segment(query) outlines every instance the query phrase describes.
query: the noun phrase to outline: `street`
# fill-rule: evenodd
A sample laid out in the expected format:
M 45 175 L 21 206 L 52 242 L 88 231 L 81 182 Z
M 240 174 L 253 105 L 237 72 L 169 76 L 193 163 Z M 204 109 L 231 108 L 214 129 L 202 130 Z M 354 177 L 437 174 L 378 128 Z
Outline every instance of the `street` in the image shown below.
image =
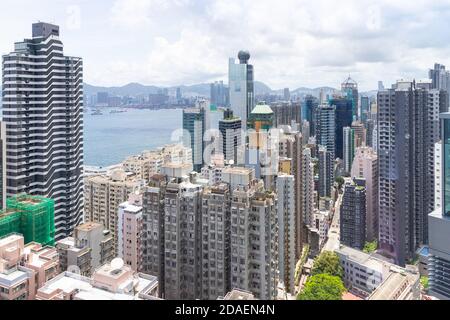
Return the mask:
M 339 249 L 340 241 L 339 236 L 340 238 L 340 207 L 342 199 L 342 194 L 340 194 L 335 204 L 335 210 L 330 228 L 328 234 L 328 238 L 321 252 L 326 251 L 334 251 L 338 249 Z

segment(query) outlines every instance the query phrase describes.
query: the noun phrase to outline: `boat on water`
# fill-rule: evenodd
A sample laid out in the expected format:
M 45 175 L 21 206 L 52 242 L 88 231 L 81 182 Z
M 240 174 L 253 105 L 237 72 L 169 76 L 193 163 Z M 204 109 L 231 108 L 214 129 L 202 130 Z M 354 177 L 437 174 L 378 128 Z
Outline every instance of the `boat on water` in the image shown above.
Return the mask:
M 90 114 L 94 116 L 97 115 L 102 115 L 104 114 L 100 111 L 102 110 L 96 110 L 92 113 Z
M 112 114 L 124 113 L 128 111 L 125 110 L 113 110 L 109 112 Z

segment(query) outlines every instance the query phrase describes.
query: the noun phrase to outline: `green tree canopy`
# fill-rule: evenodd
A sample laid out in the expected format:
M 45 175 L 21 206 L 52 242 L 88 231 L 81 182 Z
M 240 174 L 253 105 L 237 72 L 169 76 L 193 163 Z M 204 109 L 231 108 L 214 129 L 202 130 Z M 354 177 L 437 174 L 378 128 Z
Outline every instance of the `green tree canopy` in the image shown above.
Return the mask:
M 341 280 L 343 277 L 343 270 L 340 264 L 339 256 L 335 253 L 330 251 L 326 251 L 322 253 L 315 259 L 311 273 L 312 276 L 320 274 L 327 274 L 339 277 Z
M 310 277 L 307 281 L 304 288 L 297 298 L 299 300 L 342 300 L 342 296 L 345 291 L 344 285 L 342 281 L 339 277 L 328 275 L 330 274 L 318 274 Z
M 335 181 L 338 185 L 339 189 L 341 188 L 344 183 L 345 182 L 343 177 L 341 176 L 339 176 L 335 178 Z
M 366 242 L 363 251 L 366 253 L 372 253 L 377 249 L 378 245 L 377 240 L 372 241 L 374 242 Z

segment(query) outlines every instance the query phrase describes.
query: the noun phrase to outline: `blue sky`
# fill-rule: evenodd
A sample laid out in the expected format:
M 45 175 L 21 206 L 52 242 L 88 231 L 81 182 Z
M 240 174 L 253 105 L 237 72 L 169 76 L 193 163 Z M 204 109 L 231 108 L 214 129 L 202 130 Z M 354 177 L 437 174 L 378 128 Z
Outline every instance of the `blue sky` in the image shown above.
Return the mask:
M 343 0 L 339 1 L 303 0 L 117 0 L 2 0 L 0 4 L 0 53 L 6 53 L 12 50 L 14 42 L 31 36 L 31 23 L 39 20 L 59 24 L 66 54 L 84 57 L 85 81 L 96 85 L 120 85 L 132 82 L 159 85 L 191 84 L 222 79 L 226 80 L 228 58 L 236 55 L 241 48 L 251 52 L 256 78 L 274 88 L 329 85 L 336 87 L 350 74 L 359 83 L 362 90 L 375 89 L 380 79 L 388 86 L 400 78 L 426 78 L 428 70 L 436 61 L 450 66 L 450 0 Z

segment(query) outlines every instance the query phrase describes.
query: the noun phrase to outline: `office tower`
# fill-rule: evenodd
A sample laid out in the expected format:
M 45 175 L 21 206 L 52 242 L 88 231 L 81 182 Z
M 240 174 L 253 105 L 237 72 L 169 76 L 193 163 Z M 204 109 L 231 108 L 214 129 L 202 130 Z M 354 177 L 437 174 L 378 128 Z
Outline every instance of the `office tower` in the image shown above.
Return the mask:
M 15 51 L 3 57 L 3 120 L 6 124 L 7 176 L 7 195 L 11 196 L 22 193 L 47 197 L 55 200 L 55 216 L 56 238 L 61 239 L 71 234 L 75 226 L 82 222 L 83 204 L 83 70 L 82 59 L 64 56 L 62 43 L 59 38 L 59 27 L 45 23 L 35 23 L 33 27 L 33 37 L 15 44 Z M 43 63 L 47 68 L 42 68 Z
M 340 211 L 340 243 L 347 246 L 361 250 L 364 248 L 366 240 L 366 197 L 365 180 L 361 178 L 353 178 L 352 182 L 347 181 L 344 186 L 344 191 Z
M 115 257 L 118 253 L 118 236 L 119 232 L 118 217 L 118 211 L 120 204 L 128 200 L 130 194 L 137 192 L 142 188 L 143 181 L 134 175 L 130 175 L 122 170 L 118 169 L 103 175 L 89 176 L 85 178 L 85 188 L 84 192 L 85 202 L 85 218 L 86 222 L 95 222 L 100 223 L 111 232 L 114 243 Z
M 301 106 L 299 102 L 273 102 L 270 106 L 274 114 L 274 127 L 279 127 L 283 125 L 287 125 L 291 126 L 293 122 L 297 124 L 301 124 Z
M 45 246 L 48 245 L 53 246 L 55 242 L 54 205 L 54 200 L 38 196 L 30 196 L 25 194 L 21 194 L 7 199 L 6 205 L 7 209 L 0 211 L 0 238 L 8 235 L 12 233 L 18 233 L 24 236 L 25 244 L 32 242 L 36 242 Z
M 180 103 L 183 97 L 182 94 L 181 88 L 179 86 L 176 90 L 176 97 L 177 103 Z
M 366 123 L 366 128 L 367 126 L 366 133 L 366 145 L 373 148 L 374 146 L 373 139 L 374 141 L 374 135 L 375 121 L 371 119 L 368 119 Z
M 144 247 L 143 258 L 143 272 L 157 276 L 160 284 L 159 289 L 159 296 L 164 296 L 164 272 L 165 254 L 164 250 L 165 232 L 165 215 L 164 203 L 165 191 L 167 183 L 166 177 L 160 174 L 157 174 L 151 177 L 148 187 L 144 188 L 143 199 L 143 223 L 142 242 Z
M 165 259 L 164 266 L 164 298 L 171 300 L 177 299 L 186 300 L 198 299 L 201 295 L 201 290 L 202 284 L 201 280 L 202 274 L 201 235 L 202 205 L 201 201 L 203 190 L 202 186 L 191 183 L 187 181 L 174 181 L 167 184 L 164 200 L 164 213 L 165 219 L 164 228 L 165 232 L 164 243 L 164 255 Z
M 7 199 L 6 192 L 7 188 L 6 173 L 6 140 L 5 142 L 6 136 L 6 126 L 4 122 L 0 120 L 0 210 L 6 208 L 6 197 Z
M 353 100 L 348 98 L 338 97 L 333 97 L 330 101 L 330 105 L 335 107 L 335 134 L 336 138 L 335 149 L 335 157 L 338 158 L 343 159 L 343 140 L 342 140 L 344 127 L 351 127 L 353 120 Z
M 441 121 L 441 126 L 442 144 L 440 150 L 440 170 L 441 174 L 440 183 L 441 191 L 440 208 L 436 209 L 428 216 L 429 226 L 429 247 L 428 266 L 429 282 L 430 286 L 429 291 L 430 295 L 435 296 L 440 299 L 446 300 L 450 300 L 450 173 L 450 113 L 445 113 L 440 115 Z
M 309 122 L 310 126 L 310 135 L 312 136 L 316 136 L 316 127 L 315 129 L 316 122 L 315 118 L 316 114 L 316 110 L 319 106 L 319 101 L 316 97 L 309 95 L 308 94 L 305 98 L 304 103 L 302 109 L 302 119 L 303 119 Z
M 232 161 L 237 165 L 239 161 L 238 152 L 242 144 L 242 123 L 241 118 L 235 117 L 232 110 L 229 109 L 224 112 L 224 119 L 219 122 L 219 130 L 221 134 L 221 138 L 219 142 L 219 148 L 224 156 L 224 160 L 228 161 Z
M 325 147 L 319 145 L 319 152 L 318 150 L 319 158 L 319 197 L 331 197 L 332 187 L 334 183 L 334 163 L 332 153 L 328 151 Z
M 97 106 L 103 106 L 107 107 L 108 106 L 109 96 L 108 92 L 98 92 L 97 95 Z
M 336 114 L 337 112 L 335 107 L 331 105 L 320 105 L 316 111 L 316 137 L 317 145 L 324 146 L 330 154 L 333 161 L 336 156 L 336 149 L 335 149 L 338 140 L 342 141 L 342 130 L 341 133 L 341 138 L 339 139 L 336 129 Z M 342 152 L 341 157 L 342 159 Z
M 364 178 L 366 182 L 365 186 L 366 190 L 366 237 L 367 241 L 373 241 L 378 239 L 378 159 L 377 155 L 371 147 L 361 147 L 356 149 L 356 152 L 352 167 L 351 174 L 352 177 L 360 178 Z
M 343 130 L 343 148 L 344 152 L 343 157 L 343 166 L 344 172 L 349 173 L 351 169 L 354 156 L 355 152 L 355 133 L 353 129 L 349 127 L 344 127 Z
M 290 101 L 291 97 L 290 90 L 289 88 L 285 88 L 283 91 L 283 95 L 284 101 L 288 101 L 286 102 Z
M 240 51 L 238 55 L 239 64 L 236 64 L 234 57 L 229 59 L 229 92 L 231 109 L 232 109 L 235 115 L 241 118 L 244 130 L 247 128 L 247 120 L 255 105 L 254 86 L 254 70 L 252 65 L 248 64 L 250 57 L 249 51 Z
M 360 119 L 363 124 L 367 124 L 366 123 L 369 117 L 370 111 L 370 101 L 369 97 L 365 96 L 362 96 L 361 99 L 361 106 L 360 115 Z
M 86 276 L 91 276 L 94 271 L 99 267 L 111 261 L 115 256 L 114 251 L 113 240 L 109 230 L 105 230 L 102 224 L 96 223 L 86 223 L 76 227 L 74 231 L 74 236 L 60 240 L 55 244 L 59 255 L 60 271 L 64 272 L 74 266 L 78 267 L 81 275 Z
M 294 294 L 295 292 L 295 271 L 297 259 L 296 247 L 297 235 L 296 237 L 297 228 L 296 224 L 295 191 L 295 179 L 293 175 L 283 174 L 279 174 L 276 180 L 276 187 L 278 203 L 277 207 L 278 219 L 278 242 L 278 254 L 279 278 L 284 285 L 285 291 Z
M 223 81 L 219 81 L 221 82 L 216 82 L 211 84 L 211 104 L 215 106 L 216 107 L 226 107 L 227 105 L 227 91 L 225 86 L 224 85 Z
M 349 76 L 341 85 L 341 89 L 346 98 L 352 101 L 352 108 L 353 116 L 352 120 L 355 120 L 359 118 L 358 111 L 359 96 L 358 91 L 358 86 L 356 82 Z
M 231 219 L 230 204 L 231 196 L 229 184 L 220 183 L 204 190 L 202 201 L 202 217 L 201 221 L 202 231 L 202 293 L 201 297 L 205 300 L 215 300 L 220 296 L 224 296 L 231 290 L 230 285 L 230 245 L 231 229 L 230 231 Z
M 206 110 L 201 107 L 199 108 L 192 108 L 183 110 L 183 140 L 184 146 L 192 149 L 194 171 L 199 172 L 204 163 L 203 156 L 204 150 L 205 148 L 204 135 L 207 129 Z
M 430 89 L 430 83 L 424 82 L 418 82 L 398 81 L 394 88 L 378 92 L 378 125 L 379 189 L 379 232 L 380 248 L 387 255 L 392 256 L 398 265 L 404 265 L 406 261 L 412 259 L 417 248 L 421 245 L 428 242 L 428 226 L 427 216 L 434 208 L 434 147 L 439 138 L 438 116 L 439 112 L 439 90 Z
M 143 245 L 142 237 L 143 231 L 142 195 L 131 194 L 129 201 L 120 204 L 118 211 L 118 250 L 119 252 L 118 257 L 123 259 L 124 263 L 132 268 L 133 271 L 138 272 L 142 271 L 143 267 L 144 252 L 145 248 Z

